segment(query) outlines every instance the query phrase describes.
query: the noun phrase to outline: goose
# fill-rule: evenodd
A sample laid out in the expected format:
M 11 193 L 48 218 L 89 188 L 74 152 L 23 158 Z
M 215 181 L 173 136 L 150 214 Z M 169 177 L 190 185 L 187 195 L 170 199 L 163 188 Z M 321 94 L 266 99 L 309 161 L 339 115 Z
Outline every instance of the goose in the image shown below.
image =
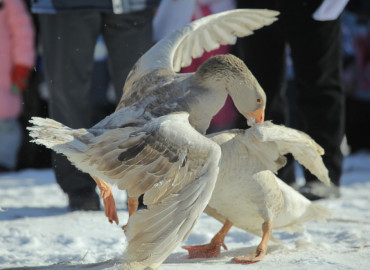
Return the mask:
M 262 237 L 261 242 L 257 247 L 255 253 L 234 258 L 233 262 L 245 264 L 257 262 L 263 259 L 266 253 L 272 229 L 283 229 L 289 232 L 303 231 L 302 223 L 315 220 L 324 222 L 330 215 L 330 210 L 318 204 L 314 204 L 280 179 L 275 175 L 279 169 L 285 165 L 286 161 L 285 154 L 292 153 L 295 159 L 308 169 L 326 185 L 330 184 L 328 171 L 323 162 L 321 157 L 324 153 L 323 149 L 312 139 L 307 134 L 288 127 L 272 124 L 269 120 L 263 123 L 257 124 L 246 130 L 235 130 L 209 135 L 211 139 L 221 146 L 222 156 L 217 182 L 205 212 L 224 224 L 220 231 L 215 235 L 209 244 L 182 247 L 188 250 L 189 258 L 218 257 L 222 245 L 225 249 L 224 239 L 231 227 L 235 226 L 250 233 Z
M 125 229 L 127 246 L 123 255 L 123 269 L 156 269 L 180 243 L 185 240 L 209 201 L 218 175 L 221 150 L 219 145 L 204 135 L 212 118 L 224 104 L 228 94 L 231 96 L 239 112 L 248 119 L 252 118 L 263 123 L 266 98 L 265 93 L 245 64 L 234 55 L 222 55 L 216 56 L 203 63 L 195 73 L 179 74 L 180 68 L 189 65 L 192 58 L 200 57 L 205 50 L 213 50 L 221 44 L 234 44 L 237 38 L 250 35 L 255 30 L 273 23 L 279 13 L 271 10 L 246 10 L 227 11 L 199 19 L 172 33 L 157 43 L 138 60 L 130 72 L 123 88 L 123 95 L 115 111 L 91 128 L 72 129 L 51 119 L 33 117 L 30 121 L 32 125 L 28 127 L 33 142 L 43 145 L 66 156 L 78 169 L 91 175 L 99 187 L 109 221 L 119 223 L 110 184 L 116 185 L 118 189 L 127 190 L 130 202 L 129 208 L 134 208 L 138 196 L 144 193 L 144 203 L 148 209 L 137 211 L 129 211 L 131 215 Z

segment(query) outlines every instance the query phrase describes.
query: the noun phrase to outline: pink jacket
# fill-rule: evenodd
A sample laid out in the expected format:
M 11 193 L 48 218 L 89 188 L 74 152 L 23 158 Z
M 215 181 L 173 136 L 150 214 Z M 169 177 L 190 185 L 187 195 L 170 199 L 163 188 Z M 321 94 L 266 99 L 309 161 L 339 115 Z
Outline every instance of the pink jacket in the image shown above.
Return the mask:
M 12 93 L 11 90 L 11 73 L 14 65 L 18 64 L 32 68 L 34 63 L 35 56 L 34 41 L 34 35 L 33 24 L 22 0 L 3 0 L 3 6 L 0 10 L 0 119 L 13 118 L 18 117 L 21 111 L 21 95 Z

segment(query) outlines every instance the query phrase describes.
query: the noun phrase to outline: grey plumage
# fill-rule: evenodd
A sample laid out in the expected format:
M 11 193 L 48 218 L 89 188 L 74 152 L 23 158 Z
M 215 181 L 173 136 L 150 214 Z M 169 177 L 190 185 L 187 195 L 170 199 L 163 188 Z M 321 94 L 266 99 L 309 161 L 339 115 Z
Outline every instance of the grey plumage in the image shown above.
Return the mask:
M 193 56 L 199 55 L 206 49 L 216 48 L 221 44 L 233 44 L 237 37 L 249 35 L 255 30 L 276 21 L 277 12 L 265 10 L 233 10 L 204 18 L 176 31 L 160 41 L 138 60 L 128 76 L 124 88 L 122 98 L 115 112 L 89 129 L 72 129 L 50 119 L 33 118 L 29 130 L 34 142 L 45 146 L 65 155 L 79 169 L 91 175 L 128 191 L 129 196 L 134 197 L 144 193 L 144 201 L 148 206 L 147 210 L 138 212 L 131 216 L 127 226 L 126 235 L 128 244 L 124 257 L 124 268 L 131 269 L 157 268 L 178 244 L 185 239 L 208 203 L 217 178 L 221 153 L 220 146 L 203 135 L 208 127 L 212 118 L 224 104 L 228 93 L 234 100 L 237 108 L 244 116 L 265 106 L 265 93 L 241 60 L 231 55 L 218 56 L 200 66 L 201 73 L 181 74 L 175 73 L 183 66 L 187 65 Z

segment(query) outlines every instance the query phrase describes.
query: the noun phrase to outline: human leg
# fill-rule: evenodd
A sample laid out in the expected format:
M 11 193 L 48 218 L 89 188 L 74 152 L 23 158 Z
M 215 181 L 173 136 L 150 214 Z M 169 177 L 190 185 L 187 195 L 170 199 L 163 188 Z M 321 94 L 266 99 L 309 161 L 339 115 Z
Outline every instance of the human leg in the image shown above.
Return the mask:
M 17 119 L 1 119 L 0 122 L 0 171 L 11 171 L 15 169 L 17 164 L 18 152 L 21 144 L 22 136 L 22 132 L 20 124 Z
M 138 59 L 149 49 L 152 44 L 152 25 L 153 11 L 149 9 L 142 11 L 134 12 L 126 14 L 104 14 L 102 22 L 102 32 L 108 51 L 108 58 L 111 77 L 116 90 L 117 102 L 120 100 L 125 80 L 129 72 Z
M 121 98 L 123 91 L 123 87 L 127 76 L 131 69 L 139 58 L 152 46 L 152 26 L 153 10 L 149 9 L 141 11 L 124 14 L 104 14 L 102 22 L 102 33 L 108 52 L 108 58 L 110 73 L 115 88 L 117 104 Z M 143 197 L 139 196 L 139 208 L 143 208 Z
M 100 17 L 98 13 L 72 13 L 68 14 L 53 14 L 49 15 L 43 14 L 39 16 L 41 35 L 41 41 L 43 49 L 43 57 L 45 69 L 45 77 L 49 88 L 50 94 L 49 111 L 50 117 L 72 128 L 90 127 L 92 124 L 92 116 L 91 99 L 90 95 L 94 47 L 99 31 L 100 21 Z M 83 173 L 77 169 L 63 156 L 57 154 L 53 154 L 52 160 L 57 182 L 61 187 L 69 196 L 71 208 L 76 209 L 80 208 L 85 209 L 97 209 L 99 205 L 99 199 L 95 191 L 96 184 L 88 174 Z M 90 201 L 89 205 L 84 206 L 84 201 Z
M 324 148 L 325 152 L 323 159 L 325 164 L 328 168 L 332 183 L 339 187 L 342 168 L 342 163 L 343 157 L 340 148 L 344 133 L 344 96 L 341 81 L 341 41 L 340 18 L 332 21 L 316 21 L 312 19 L 312 13 L 322 1 L 313 1 L 307 5 L 302 3 L 305 1 L 296 1 L 295 6 L 291 0 L 282 10 L 287 14 L 287 27 L 288 39 L 291 49 L 297 88 L 298 90 L 298 101 L 302 122 L 303 131 L 307 133 L 318 143 Z M 309 182 L 316 182 L 315 177 L 307 172 L 305 172 L 306 181 L 310 186 Z M 338 190 L 327 191 L 332 192 L 335 197 L 339 196 Z
M 285 86 L 286 82 L 285 77 L 285 66 L 286 62 L 285 45 L 285 38 L 283 30 L 283 22 L 281 19 L 268 26 L 256 31 L 253 35 L 241 39 L 237 42 L 235 50 L 236 55 L 244 61 L 266 93 L 267 99 L 265 120 L 271 120 L 277 124 L 287 124 L 287 103 L 285 95 Z M 244 1 L 240 0 L 238 3 L 238 8 L 266 8 L 276 10 L 280 10 L 277 1 L 265 0 Z M 293 158 L 289 157 L 287 164 L 284 168 L 279 171 L 279 177 L 289 184 L 295 184 L 294 163 Z M 245 125 L 240 125 L 241 128 L 245 128 Z

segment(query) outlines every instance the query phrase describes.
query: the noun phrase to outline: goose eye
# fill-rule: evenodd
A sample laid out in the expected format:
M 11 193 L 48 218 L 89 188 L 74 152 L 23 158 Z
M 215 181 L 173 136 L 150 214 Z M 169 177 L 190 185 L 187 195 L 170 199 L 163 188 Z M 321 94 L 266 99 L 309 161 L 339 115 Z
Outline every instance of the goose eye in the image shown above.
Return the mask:
M 258 98 L 257 101 L 258 104 L 261 104 L 262 103 L 262 99 Z

